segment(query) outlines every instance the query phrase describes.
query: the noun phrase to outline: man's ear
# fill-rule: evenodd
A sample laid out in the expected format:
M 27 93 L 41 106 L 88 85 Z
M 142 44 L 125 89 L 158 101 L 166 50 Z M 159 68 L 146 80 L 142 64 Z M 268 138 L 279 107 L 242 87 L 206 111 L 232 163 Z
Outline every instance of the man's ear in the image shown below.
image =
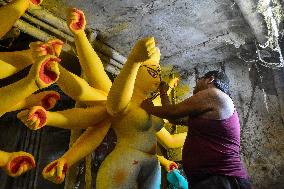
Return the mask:
M 210 84 L 214 82 L 213 81 L 215 80 L 215 77 L 214 76 L 210 76 L 208 79 L 208 82 L 206 83 Z

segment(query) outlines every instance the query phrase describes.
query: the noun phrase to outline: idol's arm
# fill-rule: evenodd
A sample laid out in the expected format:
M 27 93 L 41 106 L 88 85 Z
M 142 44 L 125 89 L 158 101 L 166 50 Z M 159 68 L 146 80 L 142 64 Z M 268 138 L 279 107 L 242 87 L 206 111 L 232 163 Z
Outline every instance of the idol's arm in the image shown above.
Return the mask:
M 163 127 L 161 130 L 156 133 L 156 138 L 157 136 L 158 141 L 163 147 L 167 149 L 170 148 L 178 148 L 182 147 L 185 141 L 187 134 L 187 132 L 175 134 L 171 134 Z
M 63 156 L 47 165 L 44 169 L 42 173 L 44 178 L 58 184 L 63 182 L 64 180 L 67 169 L 80 160 L 89 154 L 93 151 L 100 145 L 108 131 L 110 127 L 110 120 L 105 120 L 92 127 L 87 129 L 77 140 L 72 146 Z
M 60 78 L 58 79 L 57 83 L 64 92 L 65 93 L 73 99 L 77 101 L 82 102 L 86 104 L 88 104 L 95 101 L 106 101 L 107 97 L 107 93 L 101 90 L 96 89 L 90 86 L 85 80 L 74 74 L 70 72 L 61 66 L 59 65 L 60 74 Z
M 0 149 L 0 168 L 1 168 L 10 176 L 15 177 L 19 176 L 24 173 L 35 167 L 35 162 L 34 157 L 30 154 L 25 152 L 19 151 L 21 152 L 9 152 L 1 151 Z
M 28 50 L 19 51 L 11 52 L 0 52 L 0 79 L 2 79 L 12 75 L 18 72 L 28 66 L 32 64 L 34 61 L 32 57 L 32 54 L 30 49 Z
M 25 13 L 26 9 L 28 9 L 30 5 L 35 4 L 33 5 L 37 5 L 41 3 L 41 1 L 37 0 L 14 0 L 14 1 L 4 6 L 0 7 L 0 17 L 2 20 L 0 23 L 0 39 L 10 30 L 15 22 Z
M 111 115 L 115 115 L 125 110 L 131 99 L 133 93 L 136 76 L 140 66 L 144 62 L 148 61 L 152 58 L 160 55 L 156 50 L 154 38 L 145 38 L 138 41 L 135 45 L 128 57 L 127 61 L 124 66 L 120 73 L 116 78 L 110 90 L 107 100 L 107 110 Z
M 51 56 L 45 56 L 37 61 L 31 68 L 30 72 L 29 72 L 28 76 L 14 83 L 4 87 L 0 88 L 0 99 L 1 103 L 0 110 L 0 116 L 9 111 L 18 103 L 23 100 L 37 90 L 48 86 L 56 82 L 59 76 L 59 72 L 58 65 L 59 59 L 55 57 Z
M 87 128 L 95 125 L 100 122 L 108 116 L 109 116 L 106 110 L 104 105 L 100 106 L 89 108 L 74 108 L 61 111 L 53 112 L 47 111 L 43 108 L 39 106 L 36 106 L 26 110 L 21 111 L 17 116 L 26 126 L 33 130 L 39 129 L 46 125 L 60 128 L 69 129 L 74 129 Z
M 78 56 L 80 64 L 82 68 L 82 70 L 86 76 L 86 79 L 89 84 L 93 87 L 108 93 L 112 84 L 111 80 L 110 80 L 105 71 L 102 63 L 99 57 L 92 47 L 92 46 L 89 42 L 84 31 L 86 23 L 85 17 L 83 12 L 80 10 L 74 8 L 69 10 L 68 17 L 68 25 L 74 36 L 75 43 Z

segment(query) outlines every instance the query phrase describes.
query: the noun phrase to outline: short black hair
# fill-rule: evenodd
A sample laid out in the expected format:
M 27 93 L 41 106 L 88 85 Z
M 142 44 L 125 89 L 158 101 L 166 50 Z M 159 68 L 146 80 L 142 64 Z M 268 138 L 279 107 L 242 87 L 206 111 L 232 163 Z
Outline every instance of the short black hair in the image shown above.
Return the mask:
M 206 73 L 203 77 L 204 78 L 211 78 L 209 77 L 214 76 L 215 80 L 214 78 L 213 84 L 216 85 L 214 86 L 223 92 L 229 95 L 230 95 L 229 86 L 229 79 L 225 73 L 220 71 L 214 70 L 215 71 L 210 71 Z

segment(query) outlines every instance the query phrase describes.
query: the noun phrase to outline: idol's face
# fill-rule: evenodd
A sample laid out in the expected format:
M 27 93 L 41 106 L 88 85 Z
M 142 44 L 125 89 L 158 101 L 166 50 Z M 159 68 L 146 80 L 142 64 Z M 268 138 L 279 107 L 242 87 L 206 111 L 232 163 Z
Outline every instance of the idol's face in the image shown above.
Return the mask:
M 159 65 L 155 64 L 150 64 L 144 65 L 142 64 L 139 69 L 136 79 L 136 86 L 143 90 L 143 92 L 148 94 L 153 92 L 157 90 L 159 85 L 161 81 L 161 69 Z

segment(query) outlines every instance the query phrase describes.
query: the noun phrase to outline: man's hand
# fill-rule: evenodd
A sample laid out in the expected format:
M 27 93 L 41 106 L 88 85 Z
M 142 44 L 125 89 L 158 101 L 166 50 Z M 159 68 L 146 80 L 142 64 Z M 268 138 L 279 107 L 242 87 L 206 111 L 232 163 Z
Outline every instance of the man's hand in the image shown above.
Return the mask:
M 166 82 L 162 81 L 161 82 L 159 86 L 160 94 L 167 94 L 168 89 L 169 91 L 169 86 Z
M 19 176 L 24 173 L 35 167 L 35 162 L 34 157 L 30 154 L 25 152 L 19 151 L 21 152 L 12 152 L 6 165 L 4 169 L 6 173 L 10 176 L 15 177 Z
M 141 108 L 145 110 L 145 111 L 149 113 L 152 109 L 154 106 L 153 101 L 152 103 L 152 99 L 145 99 L 141 104 Z
M 80 10 L 75 8 L 70 8 L 68 11 L 67 20 L 67 24 L 69 28 L 73 34 L 77 34 L 84 31 L 86 24 L 86 20 L 83 11 Z
M 24 110 L 20 112 L 17 114 L 17 118 L 21 120 L 24 124 L 32 130 L 36 130 L 41 128 L 46 125 L 47 119 L 47 114 L 46 110 L 43 107 L 39 106 L 35 106 L 29 109 L 25 110 Z
M 60 158 L 60 159 L 54 161 L 47 165 L 44 169 L 42 173 L 43 177 L 48 180 L 54 183 L 59 184 L 63 182 L 65 178 L 65 177 L 68 167 L 66 160 L 64 158 Z

